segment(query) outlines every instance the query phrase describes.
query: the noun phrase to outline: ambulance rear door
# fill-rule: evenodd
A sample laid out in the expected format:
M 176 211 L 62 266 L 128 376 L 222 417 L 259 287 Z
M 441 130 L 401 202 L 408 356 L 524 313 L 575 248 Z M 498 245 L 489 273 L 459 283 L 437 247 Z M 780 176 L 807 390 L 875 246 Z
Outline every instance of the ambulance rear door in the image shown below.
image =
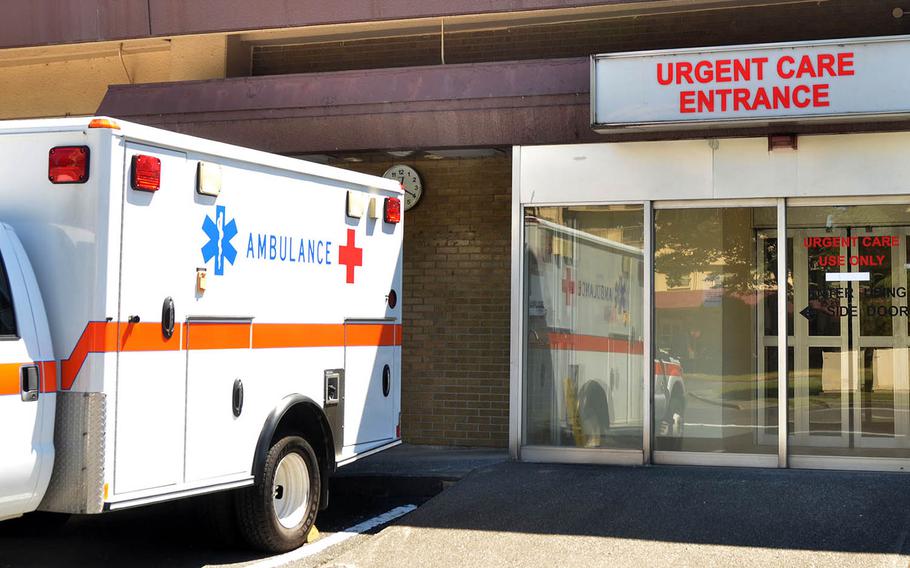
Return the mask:
M 402 337 L 401 315 L 402 281 L 402 246 L 403 224 L 399 218 L 391 221 L 383 214 L 356 219 L 348 216 L 345 242 L 338 245 L 338 263 L 346 266 L 347 278 L 340 291 L 340 302 L 345 314 L 345 347 L 343 460 L 366 451 L 395 442 L 400 436 L 401 349 Z M 387 200 L 397 198 L 375 194 L 368 195 L 375 211 L 383 211 Z
M 120 495 L 177 485 L 184 480 L 184 452 L 186 357 L 181 351 L 183 321 L 194 292 L 193 254 L 198 252 L 197 242 L 187 242 L 184 227 L 198 226 L 198 219 L 192 216 L 194 199 L 193 175 L 184 153 L 135 143 L 127 143 L 123 182 L 124 192 L 121 268 L 120 311 L 118 321 L 118 372 L 116 394 L 116 414 L 114 494 Z

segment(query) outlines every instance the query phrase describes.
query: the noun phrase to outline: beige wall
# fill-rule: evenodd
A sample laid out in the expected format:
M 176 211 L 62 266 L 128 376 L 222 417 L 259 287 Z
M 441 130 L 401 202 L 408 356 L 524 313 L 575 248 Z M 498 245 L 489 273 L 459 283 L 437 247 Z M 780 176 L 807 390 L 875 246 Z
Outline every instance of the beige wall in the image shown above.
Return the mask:
M 102 43 L 0 51 L 0 119 L 93 114 L 110 84 L 163 82 L 223 78 L 225 74 L 225 35 L 213 35 L 127 42 L 122 43 L 122 61 L 120 43 Z

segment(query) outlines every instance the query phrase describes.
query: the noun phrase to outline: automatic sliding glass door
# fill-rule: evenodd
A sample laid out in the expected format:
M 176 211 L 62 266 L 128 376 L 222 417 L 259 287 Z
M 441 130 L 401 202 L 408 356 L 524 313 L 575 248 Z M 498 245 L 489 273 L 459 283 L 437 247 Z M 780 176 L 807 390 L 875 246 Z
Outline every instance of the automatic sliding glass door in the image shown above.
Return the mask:
M 772 230 L 776 227 L 776 207 L 714 207 L 656 210 L 654 216 L 654 343 L 657 353 L 673 361 L 674 373 L 666 373 L 655 367 L 654 402 L 654 431 L 659 434 L 664 423 L 674 421 L 673 408 L 683 408 L 682 427 L 672 436 L 654 437 L 654 461 L 666 463 L 719 463 L 773 466 L 777 458 L 777 358 L 768 359 L 763 349 L 762 338 L 776 332 L 776 322 L 768 320 L 767 306 L 775 303 L 777 292 L 777 271 Z M 676 395 L 685 403 L 672 406 Z
M 530 455 L 530 447 L 550 452 L 559 447 L 563 455 L 582 453 L 593 461 L 593 449 L 604 455 L 613 452 L 615 459 L 642 463 L 643 442 L 645 329 L 644 208 L 640 205 L 618 205 L 526 208 L 524 212 L 526 335 L 524 373 L 524 453 Z
M 833 206 L 788 208 L 788 243 L 793 265 L 788 310 L 793 322 L 788 338 L 793 360 L 792 387 L 788 393 L 789 455 L 814 458 L 813 465 L 826 465 L 817 459 L 836 458 L 910 458 L 910 385 L 907 288 L 909 211 L 902 206 Z

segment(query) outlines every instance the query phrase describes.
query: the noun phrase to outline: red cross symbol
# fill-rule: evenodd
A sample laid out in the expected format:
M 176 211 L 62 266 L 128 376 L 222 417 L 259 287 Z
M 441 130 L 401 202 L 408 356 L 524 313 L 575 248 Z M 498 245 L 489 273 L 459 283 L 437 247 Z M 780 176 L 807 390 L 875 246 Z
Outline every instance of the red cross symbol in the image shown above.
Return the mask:
M 352 229 L 347 229 L 347 243 L 339 248 L 339 264 L 346 265 L 346 283 L 354 283 L 355 267 L 362 266 L 363 249 L 355 247 L 355 231 Z
M 565 300 L 567 306 L 571 305 L 572 301 L 571 299 L 575 292 L 575 281 L 572 279 L 571 268 L 567 266 L 565 269 L 565 276 L 562 282 L 562 290 L 566 296 Z

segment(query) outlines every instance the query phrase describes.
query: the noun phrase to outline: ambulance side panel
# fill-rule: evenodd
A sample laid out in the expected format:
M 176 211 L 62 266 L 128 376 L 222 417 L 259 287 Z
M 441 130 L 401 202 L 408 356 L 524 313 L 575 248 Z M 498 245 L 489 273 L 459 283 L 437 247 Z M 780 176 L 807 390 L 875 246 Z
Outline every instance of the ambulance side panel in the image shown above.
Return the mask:
M 136 501 L 158 495 L 251 482 L 256 445 L 270 414 L 289 396 L 302 395 L 324 406 L 326 370 L 343 369 L 343 430 L 333 434 L 347 445 L 337 456 L 339 460 L 398 440 L 401 304 L 389 308 L 386 297 L 393 288 L 401 299 L 401 243 L 403 224 L 392 225 L 377 219 L 348 217 L 345 213 L 349 192 L 381 201 L 392 192 L 197 152 L 128 142 L 123 174 L 124 203 L 121 301 L 118 319 L 124 327 L 118 371 L 116 428 L 117 448 L 111 503 Z M 161 188 L 153 194 L 132 189 L 128 182 L 131 156 L 138 153 L 159 157 L 162 165 Z M 220 166 L 222 187 L 218 196 L 201 195 L 195 190 L 199 161 Z M 161 324 L 167 299 L 173 301 L 176 325 L 173 338 L 163 339 Z M 383 369 L 389 366 L 388 394 L 384 394 Z M 205 290 L 196 284 L 204 273 Z
M 75 129 L 66 121 L 59 121 L 64 127 L 55 132 L 44 126 L 27 133 L 21 129 L 0 131 L 3 160 L 3 182 L 0 186 L 0 218 L 15 230 L 32 265 L 44 303 L 57 367 L 57 396 L 54 441 L 57 457 L 48 489 L 40 509 L 73 512 L 97 512 L 101 510 L 103 470 L 111 455 L 106 454 L 104 425 L 109 408 L 106 403 L 108 389 L 113 389 L 115 355 L 92 352 L 91 322 L 104 322 L 107 317 L 116 317 L 119 257 L 109 254 L 110 242 L 119 244 L 120 216 L 120 192 L 111 192 L 110 163 L 121 158 L 108 130 Z M 48 153 L 56 146 L 86 146 L 89 150 L 89 180 L 81 184 L 51 184 L 48 178 Z
M 32 264 L 44 300 L 56 357 L 64 362 L 65 370 L 61 370 L 60 391 L 103 392 L 106 387 L 99 363 L 89 356 L 81 363 L 73 353 L 88 324 L 116 316 L 119 268 L 120 191 L 111 191 L 110 163 L 122 160 L 108 130 L 87 130 L 24 134 L 0 134 L 4 163 L 15 167 L 15 175 L 6 176 L 0 187 L 0 218 L 14 228 Z M 83 146 L 90 149 L 89 181 L 83 184 L 52 184 L 48 179 L 48 151 L 55 146 Z M 114 254 L 109 254 L 109 245 L 113 241 Z

